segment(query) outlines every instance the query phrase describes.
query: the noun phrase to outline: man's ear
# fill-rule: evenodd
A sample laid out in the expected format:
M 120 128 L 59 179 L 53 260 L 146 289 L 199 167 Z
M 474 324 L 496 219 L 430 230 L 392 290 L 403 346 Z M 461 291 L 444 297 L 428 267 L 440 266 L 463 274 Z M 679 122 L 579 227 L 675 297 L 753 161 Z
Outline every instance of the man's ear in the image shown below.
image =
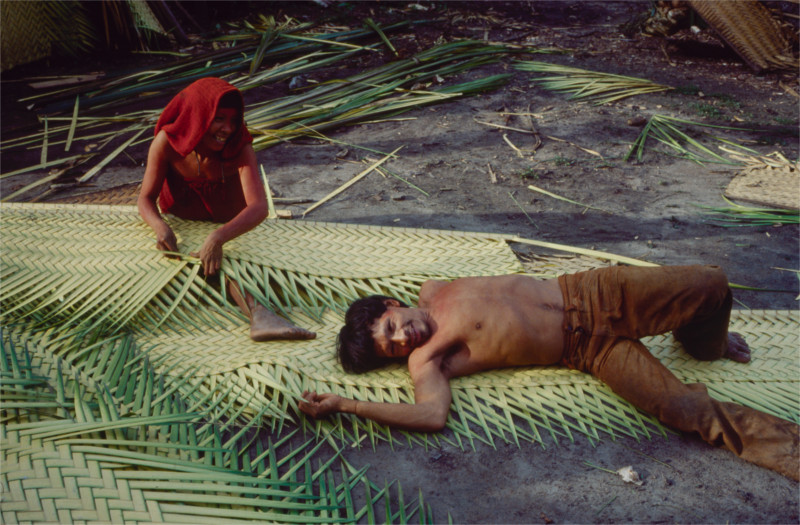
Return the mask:
M 395 299 L 384 299 L 384 305 L 388 307 L 402 307 L 403 305 L 401 302 Z

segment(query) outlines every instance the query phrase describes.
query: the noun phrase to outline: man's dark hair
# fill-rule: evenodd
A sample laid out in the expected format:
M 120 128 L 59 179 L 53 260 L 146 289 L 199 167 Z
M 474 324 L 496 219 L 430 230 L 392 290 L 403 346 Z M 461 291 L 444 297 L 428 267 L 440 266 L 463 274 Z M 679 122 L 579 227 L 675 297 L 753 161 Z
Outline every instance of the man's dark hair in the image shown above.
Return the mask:
M 392 361 L 392 359 L 378 356 L 375 351 L 372 327 L 376 319 L 383 315 L 387 309 L 385 302 L 394 298 L 380 295 L 372 295 L 354 301 L 350 306 L 345 316 L 345 324 L 340 331 L 337 340 L 337 352 L 339 361 L 345 370 L 350 373 L 363 373 L 381 367 Z

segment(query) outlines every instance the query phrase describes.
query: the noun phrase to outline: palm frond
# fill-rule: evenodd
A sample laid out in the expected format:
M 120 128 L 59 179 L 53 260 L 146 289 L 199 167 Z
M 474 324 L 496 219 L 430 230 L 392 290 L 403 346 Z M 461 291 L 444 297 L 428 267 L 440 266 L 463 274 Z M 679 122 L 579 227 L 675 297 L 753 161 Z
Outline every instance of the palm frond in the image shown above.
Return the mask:
M 517 69 L 524 71 L 552 74 L 552 76 L 538 76 L 533 79 L 544 88 L 560 93 L 571 93 L 570 99 L 584 99 L 592 101 L 596 105 L 613 102 L 626 98 L 643 94 L 672 90 L 672 87 L 655 83 L 651 81 L 639 78 L 593 71 L 536 61 L 523 61 L 517 63 Z
M 147 355 L 138 350 L 131 337 L 103 339 L 98 332 L 78 334 L 70 341 L 53 344 L 48 334 L 26 325 L 0 331 L 1 414 L 0 445 L 3 460 L 2 481 L 6 491 L 1 511 L 5 521 L 35 521 L 180 522 L 211 523 L 220 519 L 290 523 L 352 523 L 378 505 L 394 515 L 408 512 L 402 498 L 374 498 L 358 506 L 352 492 L 358 486 L 379 490 L 366 475 L 366 468 L 357 470 L 340 457 L 335 449 L 326 453 L 329 458 L 313 467 L 326 442 L 297 442 L 292 433 L 274 443 L 257 433 L 264 410 L 251 419 L 235 418 L 233 426 L 206 391 L 183 380 L 169 381 L 152 367 Z M 80 505 L 69 505 L 69 510 L 48 506 L 64 487 L 81 487 Z M 172 369 L 167 372 L 191 378 L 191 371 Z M 426 522 L 426 515 L 419 511 L 420 522 Z
M 800 211 L 796 210 L 747 206 L 735 203 L 723 196 L 728 205 L 724 207 L 718 207 L 694 204 L 701 209 L 701 213 L 708 216 L 712 222 L 725 227 L 749 226 L 753 227 L 764 226 L 777 226 L 791 224 L 800 224 Z
M 688 130 L 692 128 L 711 129 L 742 131 L 741 129 L 725 126 L 714 125 L 658 114 L 654 114 L 649 120 L 640 134 L 631 147 L 623 160 L 629 160 L 635 153 L 637 160 L 641 160 L 648 139 L 653 139 L 668 147 L 677 155 L 700 164 L 709 162 L 733 165 L 740 164 L 740 162 L 724 157 L 689 134 Z M 707 134 L 708 137 L 728 146 L 736 146 L 740 151 L 758 155 L 756 151 L 722 138 Z

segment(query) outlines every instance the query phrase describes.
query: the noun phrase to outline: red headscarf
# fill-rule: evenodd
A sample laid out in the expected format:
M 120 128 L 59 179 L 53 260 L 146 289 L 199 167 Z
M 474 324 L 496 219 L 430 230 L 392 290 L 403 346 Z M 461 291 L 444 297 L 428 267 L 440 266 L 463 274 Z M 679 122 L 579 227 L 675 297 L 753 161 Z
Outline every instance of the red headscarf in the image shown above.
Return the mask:
M 186 156 L 192 152 L 210 126 L 216 113 L 220 99 L 228 93 L 235 93 L 238 103 L 238 111 L 241 119 L 237 131 L 230 137 L 221 153 L 223 159 L 230 159 L 237 156 L 243 146 L 252 142 L 252 138 L 245 126 L 243 118 L 244 106 L 241 92 L 234 86 L 219 78 L 207 77 L 195 81 L 176 95 L 164 109 L 155 127 L 156 136 L 162 128 L 166 133 L 170 144 L 179 155 Z

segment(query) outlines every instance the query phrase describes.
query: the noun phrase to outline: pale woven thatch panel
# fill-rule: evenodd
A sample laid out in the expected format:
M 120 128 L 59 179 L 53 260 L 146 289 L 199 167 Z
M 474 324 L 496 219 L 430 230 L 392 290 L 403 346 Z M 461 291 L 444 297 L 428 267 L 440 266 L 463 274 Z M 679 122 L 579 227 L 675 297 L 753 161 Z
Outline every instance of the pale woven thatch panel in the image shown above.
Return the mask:
M 344 512 L 352 517 L 353 468 L 346 483 L 337 483 L 327 471 L 312 484 L 303 478 L 285 479 L 279 465 L 292 471 L 296 455 L 286 463 L 270 444 L 261 446 L 244 434 L 234 443 L 227 441 L 236 428 L 281 430 L 286 422 L 295 421 L 329 441 L 369 443 L 397 438 L 389 429 L 346 415 L 315 423 L 298 417 L 297 399 L 304 390 L 334 392 L 364 401 L 413 402 L 413 388 L 402 363 L 363 375 L 345 374 L 334 357 L 334 340 L 342 322 L 342 310 L 322 308 L 332 287 L 344 298 L 380 289 L 411 297 L 425 278 L 505 273 L 522 270 L 502 237 L 325 224 L 268 222 L 226 249 L 228 274 L 250 285 L 261 273 L 299 290 L 296 307 L 285 306 L 294 320 L 319 334 L 311 341 L 255 343 L 248 338 L 248 326 L 199 275 L 197 261 L 166 259 L 154 249 L 152 234 L 133 208 L 90 206 L 4 205 L 0 210 L 3 251 L 0 261 L 0 363 L 3 369 L 3 423 L 0 427 L 2 503 L 3 522 L 169 522 L 214 523 L 239 520 L 307 523 L 336 521 Z M 449 432 L 432 436 L 408 434 L 410 441 L 448 440 L 461 447 L 480 442 L 532 440 L 544 444 L 583 434 L 593 441 L 609 435 L 642 438 L 668 433 L 653 417 L 643 414 L 587 374 L 554 366 L 491 371 L 454 380 Z M 713 396 L 751 406 L 800 422 L 800 320 L 797 312 L 744 311 L 733 314 L 732 326 L 752 344 L 752 363 L 695 362 L 668 335 L 651 338 L 644 342 L 681 380 L 706 382 Z M 570 259 L 530 256 L 526 269 L 544 277 L 608 264 L 588 257 Z M 196 248 L 213 225 L 173 221 L 187 253 Z M 376 501 L 385 499 L 361 473 L 358 483 L 372 488 Z M 103 320 L 128 334 L 112 338 Z M 166 317 L 177 322 L 158 329 Z M 390 521 L 403 521 L 389 509 Z M 320 303 L 305 301 L 315 293 Z
M 522 267 L 501 236 L 494 236 L 457 232 L 318 223 L 307 221 L 266 221 L 252 231 L 226 244 L 225 255 L 242 261 L 307 274 L 345 278 L 380 277 L 392 275 L 448 275 L 453 277 L 484 274 L 518 273 Z M 33 238 L 39 239 L 37 248 L 55 254 L 64 251 L 81 256 L 96 247 L 129 251 L 146 250 L 154 253 L 155 240 L 151 230 L 143 223 L 134 207 L 79 205 L 37 205 L 8 203 L 3 206 L 3 238 L 24 249 L 35 249 L 24 246 Z M 180 251 L 187 253 L 199 250 L 206 236 L 219 225 L 168 217 L 178 237 Z M 34 222 L 37 228 L 29 228 Z
M 120 326 L 130 322 L 152 326 L 179 315 L 182 323 L 190 323 L 195 316 L 209 314 L 197 305 L 223 304 L 219 293 L 204 279 L 197 260 L 187 256 L 197 250 L 217 224 L 169 218 L 178 236 L 180 250 L 188 257 L 169 259 L 156 250 L 154 236 L 133 207 L 7 204 L 2 207 L 2 234 L 6 252 L 0 264 L 0 272 L 6 285 L 0 293 L 6 315 L 73 315 L 77 311 L 89 318 Z M 268 221 L 226 245 L 223 270 L 268 304 L 281 310 L 296 305 L 314 317 L 322 306 L 337 307 L 366 293 L 386 293 L 410 301 L 423 279 L 520 272 L 522 267 L 502 237 L 430 231 L 329 224 L 308 222 Z M 105 274 L 103 290 L 88 290 L 84 282 L 96 282 Z M 225 323 L 223 312 L 215 324 Z
M 117 448 L 108 444 L 73 444 L 32 437 L 27 431 L 3 431 L 0 438 L 3 466 L 1 477 L 3 493 L 0 509 L 3 523 L 62 523 L 131 524 L 176 523 L 217 525 L 221 523 L 353 523 L 357 520 L 343 518 L 348 512 L 353 513 L 352 496 L 332 474 L 320 481 L 258 477 L 249 472 L 232 469 L 205 469 L 203 464 Z M 362 492 L 369 481 L 362 473 L 347 478 L 348 483 Z M 337 490 L 324 485 L 329 479 L 340 483 Z
M 346 278 L 384 277 L 394 275 L 439 275 L 462 276 L 490 273 L 495 274 L 519 272 L 521 266 L 500 235 L 492 240 L 487 236 L 459 232 L 322 223 L 307 221 L 266 221 L 255 230 L 226 244 L 226 253 L 231 257 L 243 261 L 297 272 Z M 170 220 L 185 245 L 199 247 L 209 231 L 208 224 L 195 221 L 183 221 L 171 216 Z

